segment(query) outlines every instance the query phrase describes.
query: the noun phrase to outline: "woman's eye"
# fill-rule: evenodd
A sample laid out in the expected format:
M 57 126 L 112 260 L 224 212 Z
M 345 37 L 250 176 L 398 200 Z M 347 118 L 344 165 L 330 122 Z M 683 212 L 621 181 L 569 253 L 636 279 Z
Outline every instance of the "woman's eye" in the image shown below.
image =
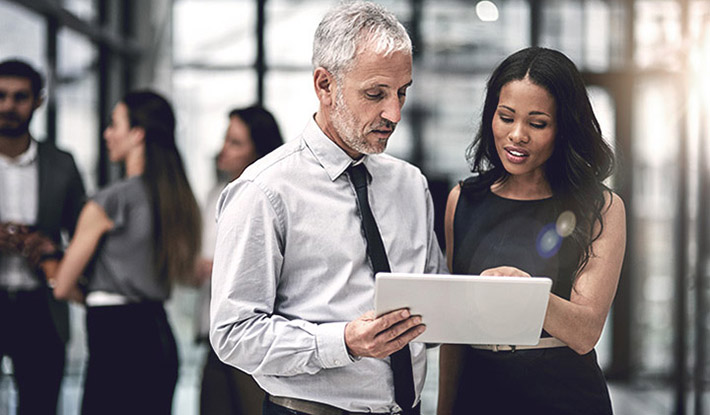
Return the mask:
M 534 128 L 539 129 L 544 129 L 547 125 L 548 124 L 543 122 L 541 123 L 533 123 L 529 124 Z
M 506 123 L 510 123 L 514 120 L 510 117 L 504 116 L 503 115 L 499 115 L 499 119 L 503 122 Z
M 382 94 L 380 93 L 366 93 L 366 97 L 373 100 L 380 99 L 382 96 Z

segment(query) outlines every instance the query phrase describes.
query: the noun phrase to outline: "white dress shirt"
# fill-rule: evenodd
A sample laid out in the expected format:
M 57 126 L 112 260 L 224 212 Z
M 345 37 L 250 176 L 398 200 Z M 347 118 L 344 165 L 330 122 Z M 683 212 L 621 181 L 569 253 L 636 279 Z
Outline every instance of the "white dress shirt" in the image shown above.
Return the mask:
M 11 222 L 26 225 L 36 225 L 38 206 L 38 154 L 37 143 L 31 139 L 27 150 L 19 156 L 12 158 L 0 154 L 0 223 Z M 19 254 L 7 254 L 3 253 L 0 257 L 0 289 L 27 290 L 37 288 L 41 284 L 29 266 L 25 258 Z
M 215 351 L 222 360 L 251 374 L 268 394 L 321 402 L 351 411 L 391 412 L 397 410 L 389 359 L 350 358 L 345 344 L 344 331 L 346 323 L 375 308 L 373 271 L 366 253 L 366 239 L 362 232 L 356 194 L 345 171 L 354 161 L 321 131 L 312 119 L 301 135 L 253 164 L 222 192 L 218 208 L 217 241 L 213 267 L 210 340 Z M 446 265 L 433 229 L 434 211 L 426 179 L 416 167 L 389 155 L 365 156 L 364 162 L 370 174 L 369 199 L 393 272 L 444 273 Z M 416 395 L 420 396 L 426 370 L 425 344 L 411 343 Z

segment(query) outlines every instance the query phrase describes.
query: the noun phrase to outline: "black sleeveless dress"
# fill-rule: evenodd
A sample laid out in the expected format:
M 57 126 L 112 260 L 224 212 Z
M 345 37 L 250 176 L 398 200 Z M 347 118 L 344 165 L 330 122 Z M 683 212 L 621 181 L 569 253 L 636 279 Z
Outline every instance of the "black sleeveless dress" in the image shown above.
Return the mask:
M 497 352 L 467 348 L 455 405 L 455 414 L 577 414 L 604 415 L 613 413 L 605 380 L 593 351 L 581 356 L 568 347 L 557 348 Z M 489 185 L 482 186 L 472 177 L 463 183 L 454 218 L 453 274 L 475 274 L 489 268 L 506 265 L 519 268 L 534 276 L 546 276 L 553 280 L 552 293 L 569 300 L 579 253 L 570 239 L 561 236 L 556 226 L 562 210 L 558 201 L 553 198 L 525 201 L 506 199 L 491 193 Z

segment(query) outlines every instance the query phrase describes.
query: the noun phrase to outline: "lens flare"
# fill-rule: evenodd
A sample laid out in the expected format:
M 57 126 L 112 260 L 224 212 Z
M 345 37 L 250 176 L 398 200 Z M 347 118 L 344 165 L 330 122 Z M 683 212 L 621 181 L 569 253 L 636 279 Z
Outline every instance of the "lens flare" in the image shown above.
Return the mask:
M 544 226 L 538 235 L 536 243 L 536 247 L 539 255 L 543 258 L 549 258 L 555 255 L 559 250 L 563 238 L 557 233 L 556 226 L 553 222 Z
M 556 231 L 558 235 L 562 237 L 566 237 L 572 234 L 575 228 L 576 224 L 576 219 L 575 214 L 571 211 L 563 211 L 559 216 L 556 222 Z
M 490 22 L 497 21 L 499 17 L 499 12 L 497 6 L 491 1 L 480 1 L 476 4 L 475 8 L 478 18 L 485 22 Z

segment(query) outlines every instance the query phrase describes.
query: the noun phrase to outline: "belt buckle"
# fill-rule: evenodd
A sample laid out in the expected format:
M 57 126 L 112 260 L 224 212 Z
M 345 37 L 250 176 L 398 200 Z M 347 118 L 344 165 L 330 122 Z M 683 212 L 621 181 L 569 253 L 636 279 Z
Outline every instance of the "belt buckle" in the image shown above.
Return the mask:
M 509 350 L 504 348 L 506 347 L 510 348 L 511 353 L 516 351 L 516 346 L 514 345 L 504 346 L 506 345 L 493 344 L 495 345 L 491 345 L 491 349 L 489 349 L 493 352 L 497 352 L 505 351 Z

